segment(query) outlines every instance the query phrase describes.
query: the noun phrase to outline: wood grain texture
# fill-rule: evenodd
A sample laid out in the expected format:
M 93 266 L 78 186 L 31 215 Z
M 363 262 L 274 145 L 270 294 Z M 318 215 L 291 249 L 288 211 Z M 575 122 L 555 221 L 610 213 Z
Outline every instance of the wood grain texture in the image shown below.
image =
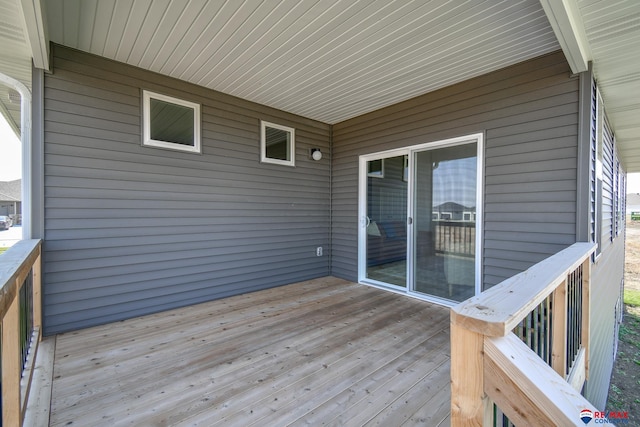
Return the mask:
M 569 273 L 574 270 L 590 257 L 591 253 L 595 250 L 595 245 L 591 243 L 577 243 L 542 261 L 525 271 L 507 279 L 498 285 L 452 308 L 452 323 L 462 325 L 468 329 L 488 336 L 497 337 L 505 336 L 529 313 L 564 281 Z
M 488 395 L 516 425 L 539 426 L 559 425 L 566 426 L 577 426 L 584 425 L 579 417 L 580 411 L 586 408 L 597 412 L 595 407 L 532 351 L 514 334 L 510 334 L 505 337 L 486 339 L 484 343 L 485 391 Z
M 51 409 L 51 426 L 75 425 L 110 426 L 133 425 L 173 426 L 186 425 L 212 426 L 233 425 L 382 425 L 389 426 L 446 424 L 449 414 L 449 309 L 332 277 L 328 277 L 234 297 L 57 336 Z

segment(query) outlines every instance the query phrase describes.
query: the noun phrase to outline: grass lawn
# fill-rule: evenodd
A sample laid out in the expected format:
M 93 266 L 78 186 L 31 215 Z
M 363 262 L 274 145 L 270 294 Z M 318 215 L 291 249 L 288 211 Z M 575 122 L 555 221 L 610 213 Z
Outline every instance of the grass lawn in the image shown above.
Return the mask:
M 6 247 L 0 247 L 0 255 L 4 253 L 4 252 L 9 249 Z
M 635 307 L 640 307 L 640 291 L 632 289 L 626 289 L 624 292 L 624 303 L 627 305 Z

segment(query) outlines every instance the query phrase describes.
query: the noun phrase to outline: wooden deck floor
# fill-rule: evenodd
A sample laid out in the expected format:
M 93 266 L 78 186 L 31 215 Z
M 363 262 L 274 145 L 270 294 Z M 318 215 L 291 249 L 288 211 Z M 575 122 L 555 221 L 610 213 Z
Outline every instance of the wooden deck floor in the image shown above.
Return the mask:
M 426 426 L 448 425 L 450 408 L 449 361 L 449 309 L 335 278 L 324 278 L 57 336 L 55 354 L 50 422 L 51 426 L 251 426 L 321 425 L 342 426 L 378 425 L 387 426 L 421 425 Z

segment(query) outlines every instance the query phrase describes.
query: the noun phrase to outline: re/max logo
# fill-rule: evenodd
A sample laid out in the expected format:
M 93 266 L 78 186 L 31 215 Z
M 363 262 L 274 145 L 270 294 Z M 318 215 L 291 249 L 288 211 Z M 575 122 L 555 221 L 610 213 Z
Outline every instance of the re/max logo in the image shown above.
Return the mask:
M 624 411 L 592 411 L 588 409 L 583 409 L 580 414 L 581 420 L 587 425 L 592 422 L 595 424 L 628 424 L 630 421 L 628 412 Z
M 615 411 L 611 411 L 607 412 L 605 411 L 603 412 L 593 412 L 593 418 L 596 419 L 608 418 L 611 419 L 629 419 L 628 412 Z

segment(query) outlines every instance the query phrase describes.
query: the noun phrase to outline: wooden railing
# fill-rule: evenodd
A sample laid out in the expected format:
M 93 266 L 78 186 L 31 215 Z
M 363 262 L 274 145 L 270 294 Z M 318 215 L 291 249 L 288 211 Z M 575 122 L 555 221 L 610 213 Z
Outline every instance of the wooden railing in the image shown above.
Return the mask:
M 533 266 L 527 270 L 452 308 L 451 315 L 451 426 L 485 426 L 502 425 L 504 421 L 495 419 L 495 413 L 502 413 L 514 424 L 519 426 L 584 425 L 579 416 L 582 409 L 597 410 L 579 393 L 588 375 L 589 317 L 589 280 L 592 254 L 596 246 L 589 243 L 577 243 Z
M 433 222 L 435 227 L 434 229 L 435 251 L 438 253 L 443 253 L 475 257 L 475 242 L 476 236 L 475 221 L 460 221 L 438 220 Z
M 41 336 L 41 240 L 23 240 L 16 244 L 0 256 L 0 317 L 2 330 L 0 344 L 2 381 L 1 385 L 2 425 L 6 427 L 22 426 L 33 373 L 35 356 Z

